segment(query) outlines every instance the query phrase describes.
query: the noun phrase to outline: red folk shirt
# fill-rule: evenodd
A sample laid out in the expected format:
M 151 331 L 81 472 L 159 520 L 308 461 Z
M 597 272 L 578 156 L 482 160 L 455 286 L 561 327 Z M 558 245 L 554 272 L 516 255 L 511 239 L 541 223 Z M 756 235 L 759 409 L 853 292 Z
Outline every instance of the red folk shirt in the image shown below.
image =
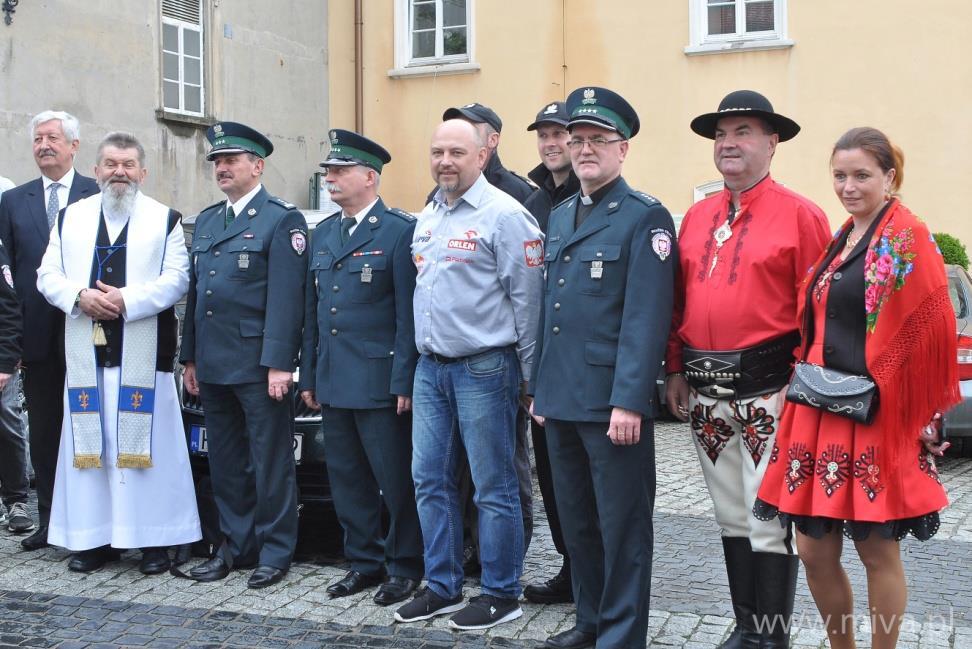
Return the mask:
M 719 249 L 714 232 L 726 222 L 731 196 L 729 189 L 694 204 L 683 218 L 678 239 L 680 270 L 666 360 L 667 373 L 683 370 L 682 347 L 687 346 L 699 349 L 726 351 L 750 347 L 798 329 L 797 310 L 801 284 L 809 267 L 814 263 L 831 238 L 829 224 L 822 210 L 814 203 L 777 183 L 768 176 L 740 195 L 740 207 L 731 225 L 732 235 Z

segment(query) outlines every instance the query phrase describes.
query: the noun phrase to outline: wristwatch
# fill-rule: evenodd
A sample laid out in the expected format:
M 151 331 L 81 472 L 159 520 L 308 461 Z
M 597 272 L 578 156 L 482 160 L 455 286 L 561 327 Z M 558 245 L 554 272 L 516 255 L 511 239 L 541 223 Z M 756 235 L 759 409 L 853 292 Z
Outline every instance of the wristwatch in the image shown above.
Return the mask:
M 74 308 L 79 308 L 81 297 L 82 294 L 84 290 L 88 290 L 86 288 L 82 288 L 78 293 L 74 302 Z

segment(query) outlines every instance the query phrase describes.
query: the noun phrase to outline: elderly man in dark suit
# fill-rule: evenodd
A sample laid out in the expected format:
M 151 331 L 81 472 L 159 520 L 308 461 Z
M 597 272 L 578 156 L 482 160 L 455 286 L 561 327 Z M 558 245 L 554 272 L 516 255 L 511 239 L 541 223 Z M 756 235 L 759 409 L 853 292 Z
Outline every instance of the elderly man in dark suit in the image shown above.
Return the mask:
M 336 511 L 345 533 L 345 554 L 352 566 L 346 577 L 326 588 L 331 597 L 345 597 L 381 583 L 373 601 L 382 606 L 402 601 L 415 590 L 424 573 L 423 546 L 411 472 L 411 395 L 418 354 L 415 343 L 412 303 L 416 273 L 410 249 L 416 219 L 404 211 L 388 208 L 378 195 L 381 170 L 392 159 L 382 146 L 356 133 L 338 128 L 330 132 L 331 152 L 322 164 L 327 170 L 327 185 L 333 200 L 343 208 L 315 229 L 310 250 L 300 374 L 302 397 L 311 408 L 323 407 L 323 430 L 328 473 Z M 382 500 L 389 511 L 389 533 L 382 534 L 381 515 Z
M 48 110 L 36 115 L 30 123 L 33 152 L 41 177 L 5 192 L 0 206 L 0 237 L 8 251 L 17 294 L 21 304 L 24 328 L 22 347 L 23 381 L 28 410 L 30 455 L 35 474 L 40 523 L 35 532 L 20 542 L 24 550 L 35 550 L 47 546 L 47 533 L 57 461 L 62 419 L 60 404 L 65 375 L 63 340 L 63 314 L 47 302 L 36 287 L 37 270 L 48 245 L 50 230 L 60 210 L 82 198 L 99 193 L 97 182 L 74 171 L 74 160 L 80 145 L 78 119 L 65 112 Z

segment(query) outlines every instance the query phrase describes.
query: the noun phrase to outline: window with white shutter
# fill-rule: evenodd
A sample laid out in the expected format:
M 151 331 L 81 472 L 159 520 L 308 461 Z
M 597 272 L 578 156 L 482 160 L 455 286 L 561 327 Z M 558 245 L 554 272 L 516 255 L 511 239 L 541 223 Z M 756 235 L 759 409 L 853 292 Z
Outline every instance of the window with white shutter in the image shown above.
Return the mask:
M 161 0 L 162 22 L 162 103 L 164 111 L 202 117 L 205 108 L 202 0 Z

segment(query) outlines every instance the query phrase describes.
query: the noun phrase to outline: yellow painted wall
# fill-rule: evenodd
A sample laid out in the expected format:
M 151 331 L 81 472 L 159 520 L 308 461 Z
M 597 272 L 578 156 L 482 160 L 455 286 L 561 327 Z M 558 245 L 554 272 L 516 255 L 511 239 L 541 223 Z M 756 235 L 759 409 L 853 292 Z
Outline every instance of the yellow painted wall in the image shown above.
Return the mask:
M 850 126 L 869 125 L 883 129 L 906 153 L 904 201 L 937 231 L 951 231 L 972 247 L 972 222 L 960 197 L 972 171 L 972 38 L 972 4 L 950 0 L 925 0 L 919 5 L 907 0 L 788 0 L 788 35 L 796 44 L 788 49 L 691 56 L 682 51 L 689 42 L 689 0 L 476 0 L 476 37 L 474 59 L 482 70 L 462 75 L 393 79 L 386 74 L 394 65 L 394 0 L 364 0 L 364 133 L 388 147 L 394 159 L 383 176 L 382 194 L 388 203 L 416 211 L 432 185 L 427 163 L 428 139 L 444 108 L 479 100 L 495 109 L 504 121 L 500 152 L 506 166 L 523 174 L 538 163 L 533 134 L 524 131 L 542 105 L 583 85 L 605 85 L 624 95 L 639 112 L 643 128 L 632 144 L 624 175 L 632 185 L 659 197 L 673 213 L 682 213 L 692 204 L 693 186 L 719 178 L 711 160 L 711 142 L 692 134 L 687 124 L 697 114 L 714 110 L 722 97 L 732 89 L 749 88 L 765 93 L 779 110 L 804 127 L 798 138 L 779 147 L 773 167 L 773 177 L 818 202 L 836 226 L 845 216 L 831 188 L 828 165 L 832 142 Z M 354 128 L 353 0 L 330 0 L 329 11 L 331 126 Z

